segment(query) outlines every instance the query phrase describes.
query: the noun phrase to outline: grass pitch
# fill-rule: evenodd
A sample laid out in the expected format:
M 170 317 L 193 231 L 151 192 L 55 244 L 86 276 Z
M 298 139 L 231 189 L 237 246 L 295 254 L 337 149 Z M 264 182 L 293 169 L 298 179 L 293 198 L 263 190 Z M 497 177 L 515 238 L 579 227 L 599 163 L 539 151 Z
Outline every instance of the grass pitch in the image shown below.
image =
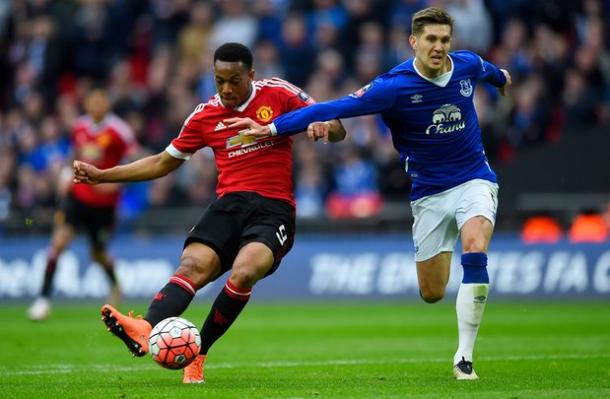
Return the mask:
M 98 305 L 57 304 L 49 321 L 34 324 L 25 318 L 25 305 L 5 304 L 0 305 L 0 398 L 173 398 L 177 397 L 222 398 L 591 398 L 610 397 L 610 302 L 572 303 L 492 302 L 488 305 L 475 354 L 475 368 L 480 377 L 477 381 L 454 381 L 451 372 L 451 363 L 456 344 L 455 314 L 450 300 L 434 305 L 407 303 L 355 303 L 263 304 L 254 299 L 231 329 L 210 351 L 206 367 L 206 385 L 182 385 L 181 372 L 161 369 L 149 358 L 132 358 L 121 342 L 106 331 L 99 318 Z M 210 306 L 199 301 L 188 309 L 184 316 L 200 326 Z M 143 312 L 147 304 L 133 304 L 121 307 Z

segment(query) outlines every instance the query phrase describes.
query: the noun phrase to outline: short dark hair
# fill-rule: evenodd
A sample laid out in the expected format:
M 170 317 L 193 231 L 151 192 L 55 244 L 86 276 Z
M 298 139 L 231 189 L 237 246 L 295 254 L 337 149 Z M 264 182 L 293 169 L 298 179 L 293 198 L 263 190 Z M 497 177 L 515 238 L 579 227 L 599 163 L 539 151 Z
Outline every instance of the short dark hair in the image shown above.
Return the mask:
M 445 11 L 437 7 L 430 7 L 421 10 L 415 13 L 412 18 L 412 34 L 416 36 L 422 34 L 426 25 L 440 24 L 441 25 L 448 25 L 452 34 L 453 30 L 453 18 Z
M 241 43 L 230 42 L 224 44 L 217 48 L 214 54 L 214 63 L 219 60 L 226 62 L 242 62 L 244 66 L 248 69 L 252 69 L 253 61 L 253 57 L 250 49 Z

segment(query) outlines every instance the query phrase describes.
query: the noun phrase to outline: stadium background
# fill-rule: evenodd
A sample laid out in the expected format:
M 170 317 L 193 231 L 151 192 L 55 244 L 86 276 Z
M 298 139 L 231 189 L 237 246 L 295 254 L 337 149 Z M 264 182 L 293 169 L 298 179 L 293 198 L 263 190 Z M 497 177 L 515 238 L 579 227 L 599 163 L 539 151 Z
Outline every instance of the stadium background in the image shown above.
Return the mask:
M 501 284 L 491 285 L 500 295 L 607 296 L 610 291 L 610 164 L 607 153 L 610 143 L 610 58 L 608 18 L 609 0 L 565 1 L 556 0 L 526 1 L 468 0 L 450 1 L 400 0 L 229 0 L 207 1 L 179 0 L 106 0 L 66 1 L 0 1 L 0 282 L 0 298 L 25 298 L 36 294 L 42 274 L 43 256 L 57 201 L 54 184 L 70 156 L 69 129 L 80 112 L 83 95 L 94 85 L 103 85 L 110 92 L 115 112 L 127 120 L 136 133 L 143 155 L 160 152 L 178 132 L 185 116 L 214 93 L 211 54 L 221 42 L 239 41 L 253 48 L 257 78 L 280 76 L 300 86 L 319 102 L 353 92 L 377 75 L 413 55 L 408 43 L 411 13 L 427 5 L 441 5 L 455 17 L 454 49 L 469 48 L 511 72 L 514 84 L 506 98 L 500 98 L 494 88 L 479 84 L 475 98 L 487 154 L 499 176 L 501 188 L 496 238 L 490 247 Z M 378 116 L 345 120 L 348 138 L 338 145 L 309 144 L 301 135 L 295 139 L 295 181 L 298 210 L 297 246 L 277 275 L 261 284 L 260 296 L 416 296 L 410 235 L 409 182 Z M 120 209 L 120 221 L 113 247 L 128 296 L 149 298 L 174 269 L 184 234 L 214 196 L 216 174 L 211 152 L 201 151 L 176 172 L 156 181 L 126 185 Z M 106 287 L 102 273 L 90 264 L 83 241 L 78 239 L 60 262 L 57 289 L 59 296 L 103 298 Z M 382 281 L 400 281 L 387 287 Z M 322 287 L 315 282 L 335 281 Z
M 216 398 L 551 398 L 610 398 L 610 240 L 608 236 L 610 193 L 610 73 L 609 0 L 465 0 L 443 1 L 409 0 L 0 0 L 0 321 L 0 398 L 173 398 L 190 394 Z M 274 275 L 256 285 L 252 300 L 233 327 L 214 347 L 206 366 L 206 386 L 182 386 L 179 375 L 160 368 L 148 359 L 135 359 L 99 324 L 99 306 L 107 294 L 106 276 L 91 261 L 82 236 L 60 257 L 53 311 L 47 322 L 34 324 L 26 318 L 26 309 L 39 290 L 56 199 L 55 182 L 69 155 L 68 135 L 88 87 L 101 84 L 109 90 L 116 111 L 133 126 L 144 155 L 163 150 L 195 105 L 213 94 L 210 54 L 221 41 L 239 41 L 253 47 L 258 77 L 280 76 L 306 89 L 318 102 L 347 94 L 412 54 L 407 42 L 410 14 L 425 5 L 442 5 L 456 17 L 454 48 L 471 48 L 512 73 L 514 84 L 506 98 L 499 98 L 493 89 L 480 85 L 475 97 L 488 155 L 501 184 L 497 230 L 489 252 L 492 291 L 474 356 L 480 380 L 465 385 L 452 380 L 450 360 L 456 345 L 454 298 L 462 267 L 455 263 L 446 299 L 432 306 L 419 301 L 410 233 L 409 184 L 383 127 L 376 116 L 345 121 L 348 139 L 337 145 L 310 144 L 298 136 L 294 151 L 299 216 L 295 247 Z M 118 229 L 111 246 L 127 298 L 122 307 L 141 313 L 175 268 L 185 233 L 214 196 L 215 170 L 210 154 L 203 150 L 173 174 L 157 181 L 126 186 Z M 200 325 L 220 287 L 217 282 L 203 290 L 183 316 Z

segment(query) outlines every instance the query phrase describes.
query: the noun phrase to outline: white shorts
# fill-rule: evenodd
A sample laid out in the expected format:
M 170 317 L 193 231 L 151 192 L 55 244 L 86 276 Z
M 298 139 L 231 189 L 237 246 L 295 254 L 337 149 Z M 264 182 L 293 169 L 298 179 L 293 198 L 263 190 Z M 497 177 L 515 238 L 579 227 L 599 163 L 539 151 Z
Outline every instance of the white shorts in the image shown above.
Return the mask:
M 426 196 L 410 203 L 414 217 L 413 232 L 413 238 L 415 249 L 415 261 L 424 261 L 442 252 L 453 252 L 461 229 L 465 222 L 476 216 L 483 216 L 495 225 L 496 214 L 498 203 L 498 185 L 487 180 L 475 179 L 437 194 Z

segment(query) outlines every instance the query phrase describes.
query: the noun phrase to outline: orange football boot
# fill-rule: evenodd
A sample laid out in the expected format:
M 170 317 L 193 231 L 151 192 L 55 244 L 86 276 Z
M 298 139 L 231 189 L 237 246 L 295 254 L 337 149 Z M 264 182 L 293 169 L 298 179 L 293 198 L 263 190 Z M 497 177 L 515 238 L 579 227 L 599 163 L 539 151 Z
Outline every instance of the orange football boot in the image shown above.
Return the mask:
M 206 357 L 206 355 L 199 354 L 187 367 L 183 368 L 183 383 L 188 384 L 194 384 L 205 383 L 204 374 L 203 368 Z
M 141 357 L 148 353 L 148 341 L 152 326 L 139 315 L 135 319 L 131 310 L 126 317 L 109 304 L 104 304 L 101 309 L 102 319 L 108 330 L 123 341 L 131 353 L 135 356 Z

